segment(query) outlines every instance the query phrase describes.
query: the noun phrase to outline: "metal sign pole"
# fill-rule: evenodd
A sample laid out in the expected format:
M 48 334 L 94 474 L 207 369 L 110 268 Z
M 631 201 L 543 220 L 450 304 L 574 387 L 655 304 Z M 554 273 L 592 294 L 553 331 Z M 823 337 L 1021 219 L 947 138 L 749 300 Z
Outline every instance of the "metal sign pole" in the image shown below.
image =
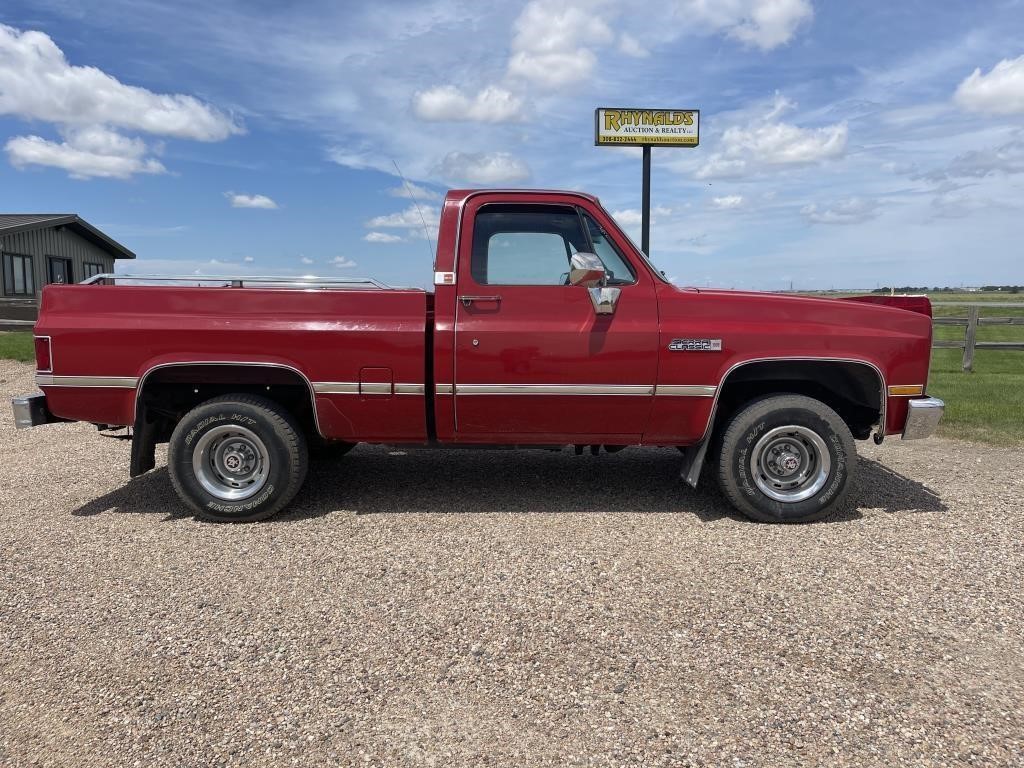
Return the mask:
M 643 146 L 642 167 L 642 217 L 641 248 L 645 255 L 650 255 L 650 199 L 651 177 L 651 148 L 648 144 Z

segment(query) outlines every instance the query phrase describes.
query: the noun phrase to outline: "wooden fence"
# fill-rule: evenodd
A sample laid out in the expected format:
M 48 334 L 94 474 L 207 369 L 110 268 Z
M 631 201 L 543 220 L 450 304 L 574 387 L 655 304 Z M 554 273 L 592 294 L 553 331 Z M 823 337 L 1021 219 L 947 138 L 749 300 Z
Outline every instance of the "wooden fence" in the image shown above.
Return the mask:
M 955 306 L 968 308 L 968 317 L 933 317 L 934 326 L 960 326 L 966 328 L 963 340 L 933 340 L 933 348 L 958 348 L 963 349 L 962 367 L 964 371 L 972 371 L 976 349 L 988 349 L 1024 351 L 1024 341 L 977 341 L 977 327 L 984 325 L 1001 325 L 1024 326 L 1024 317 L 982 317 L 979 311 L 983 308 L 1024 308 L 1024 302 L 932 302 L 933 306 Z

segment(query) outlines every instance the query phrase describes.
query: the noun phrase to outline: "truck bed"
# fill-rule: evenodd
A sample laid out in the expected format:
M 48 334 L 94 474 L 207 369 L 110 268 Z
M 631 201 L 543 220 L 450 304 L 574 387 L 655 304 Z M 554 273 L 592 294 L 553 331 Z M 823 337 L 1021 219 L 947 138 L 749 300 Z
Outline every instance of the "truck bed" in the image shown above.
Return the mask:
M 41 319 L 35 335 L 51 337 L 52 368 L 38 376 L 54 415 L 69 419 L 119 425 L 133 424 L 138 390 L 147 376 L 170 367 L 208 363 L 271 364 L 300 375 L 315 393 L 316 419 L 322 436 L 335 439 L 372 434 L 384 440 L 424 440 L 428 293 L 418 289 L 395 289 L 376 283 L 316 283 L 278 279 L 274 283 L 239 281 L 234 285 L 201 286 L 104 283 L 46 287 L 42 297 Z

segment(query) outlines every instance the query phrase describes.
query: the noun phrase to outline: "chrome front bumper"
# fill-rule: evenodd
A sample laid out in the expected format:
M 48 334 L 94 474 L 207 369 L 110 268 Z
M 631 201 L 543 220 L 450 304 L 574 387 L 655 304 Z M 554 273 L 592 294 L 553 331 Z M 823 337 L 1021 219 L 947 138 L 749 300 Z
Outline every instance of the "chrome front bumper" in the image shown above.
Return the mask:
M 944 401 L 931 397 L 926 398 L 914 399 L 909 400 L 908 412 L 902 436 L 903 440 L 925 438 L 931 436 L 935 431 L 944 413 Z
M 64 421 L 52 415 L 47 406 L 45 394 L 34 394 L 16 397 L 11 401 L 15 424 L 17 429 L 25 429 L 45 424 Z

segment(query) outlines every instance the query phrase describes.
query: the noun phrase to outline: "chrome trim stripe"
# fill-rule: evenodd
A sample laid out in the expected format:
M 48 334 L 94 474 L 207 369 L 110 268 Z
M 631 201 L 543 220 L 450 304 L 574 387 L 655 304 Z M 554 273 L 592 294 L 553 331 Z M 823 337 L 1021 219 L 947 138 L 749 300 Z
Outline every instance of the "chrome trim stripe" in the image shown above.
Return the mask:
M 42 386 L 91 388 L 118 388 L 133 389 L 137 387 L 139 379 L 134 377 L 75 376 L 55 376 L 47 374 L 38 374 L 35 378 L 37 385 Z
M 421 384 L 413 384 L 399 383 L 394 385 L 394 393 L 397 395 L 424 395 L 426 391 L 425 385 Z
M 658 384 L 654 395 L 661 396 L 713 397 L 716 395 L 718 387 L 713 385 L 666 385 Z
M 312 382 L 313 390 L 318 394 L 385 394 L 408 395 L 424 395 L 426 389 L 424 384 L 400 383 L 393 384 L 385 382 L 329 382 Z
M 435 384 L 434 391 L 435 389 L 435 394 L 442 395 L 452 395 L 454 392 L 454 388 L 452 384 Z
M 455 391 L 457 395 L 586 395 L 613 396 L 649 396 L 653 394 L 654 386 L 642 385 L 578 385 L 548 384 L 455 384 Z
M 312 382 L 313 391 L 318 394 L 359 394 L 359 382 Z

